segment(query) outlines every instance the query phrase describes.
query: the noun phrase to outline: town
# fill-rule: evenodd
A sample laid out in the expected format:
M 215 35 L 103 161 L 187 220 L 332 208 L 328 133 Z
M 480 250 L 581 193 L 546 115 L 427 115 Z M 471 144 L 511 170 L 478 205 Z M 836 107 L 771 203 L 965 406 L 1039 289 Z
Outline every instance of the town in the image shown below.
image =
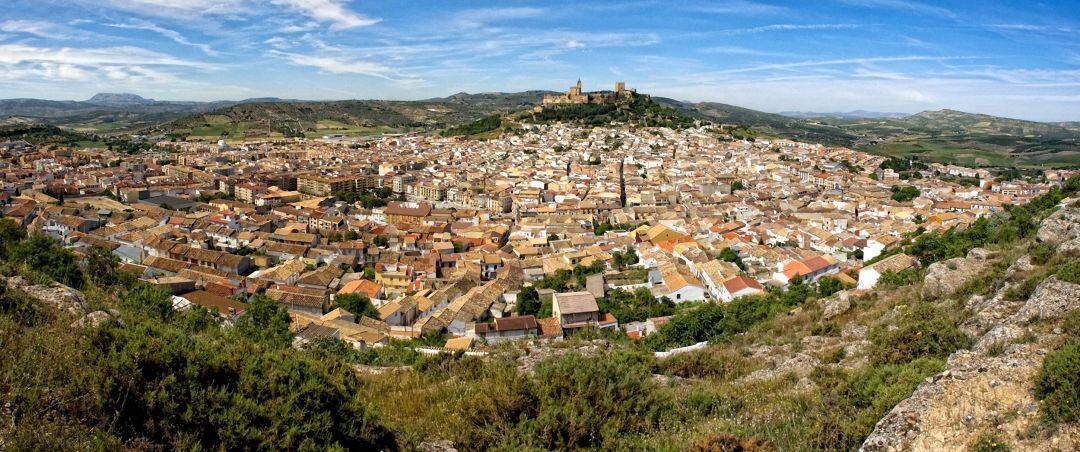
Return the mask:
M 197 304 L 217 312 L 227 323 L 242 315 L 252 297 L 266 297 L 288 309 L 297 346 L 329 335 L 361 349 L 422 337 L 439 338 L 439 350 L 481 350 L 503 341 L 567 337 L 582 329 L 617 329 L 635 339 L 651 335 L 684 303 L 722 303 L 799 284 L 827 285 L 857 294 L 872 289 L 883 275 L 895 276 L 919 264 L 917 259 L 894 251 L 897 243 L 917 232 L 962 229 L 977 219 L 1045 193 L 1078 171 L 1045 170 L 1040 181 L 1002 180 L 989 170 L 877 156 L 845 148 L 779 139 L 736 139 L 723 132 L 728 125 L 703 123 L 683 129 L 612 124 L 594 127 L 560 123 L 523 123 L 486 140 L 417 133 L 379 136 L 263 141 L 159 141 L 159 151 L 139 154 L 17 142 L 2 143 L 4 172 L 3 216 L 32 232 L 51 236 L 81 255 L 102 247 L 120 259 L 121 269 L 171 293 L 175 310 Z M 545 99 L 545 104 L 587 103 L 597 95 L 582 94 L 580 82 L 564 96 Z M 618 309 L 629 298 L 651 309 Z M 621 82 L 611 98 L 629 95 Z

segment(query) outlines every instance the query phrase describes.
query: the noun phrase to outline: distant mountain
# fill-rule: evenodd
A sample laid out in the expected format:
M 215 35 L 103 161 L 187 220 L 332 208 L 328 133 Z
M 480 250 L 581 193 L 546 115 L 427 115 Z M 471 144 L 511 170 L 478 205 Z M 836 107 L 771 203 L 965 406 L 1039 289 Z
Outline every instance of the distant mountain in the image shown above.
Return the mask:
M 802 119 L 825 118 L 856 119 L 866 119 L 887 118 L 892 119 L 903 118 L 910 115 L 906 113 L 886 112 L 881 112 L 862 110 L 855 110 L 846 112 L 816 112 L 786 111 L 777 113 L 779 115 Z
M 135 94 L 125 93 L 99 93 L 84 102 L 86 103 L 114 107 L 126 107 L 140 105 L 152 104 L 156 102 L 151 99 L 147 99 Z

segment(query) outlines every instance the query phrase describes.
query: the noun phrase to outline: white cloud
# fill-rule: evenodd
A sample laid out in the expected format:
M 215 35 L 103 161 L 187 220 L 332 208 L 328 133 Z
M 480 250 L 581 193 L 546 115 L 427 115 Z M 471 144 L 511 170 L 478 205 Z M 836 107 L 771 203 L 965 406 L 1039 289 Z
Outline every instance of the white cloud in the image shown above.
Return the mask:
M 218 56 L 219 53 L 206 44 L 196 43 L 192 42 L 175 30 L 165 28 L 150 22 L 140 21 L 124 24 L 109 24 L 110 27 L 125 29 L 135 29 L 151 31 L 159 34 L 179 44 L 197 48 L 207 55 L 212 56 Z
M 465 27 L 479 27 L 494 22 L 525 19 L 535 17 L 542 15 L 545 11 L 544 9 L 532 7 L 504 7 L 502 8 L 487 8 L 466 10 L 459 13 L 456 18 L 458 25 Z
M 818 30 L 827 30 L 856 29 L 864 26 L 861 24 L 846 24 L 842 23 L 836 24 L 831 23 L 829 24 L 777 24 L 748 28 L 721 30 L 717 33 L 729 35 L 754 34 L 778 31 Z
M 856 6 L 871 8 L 882 8 L 908 11 L 920 14 L 944 17 L 947 18 L 955 18 L 956 14 L 947 8 L 906 0 L 840 0 L 844 3 Z
M 338 74 L 360 74 L 390 80 L 397 80 L 394 76 L 396 72 L 389 67 L 378 63 L 356 59 L 349 59 L 344 57 L 323 55 L 311 55 L 271 50 L 269 54 L 283 58 L 296 65 L 314 67 L 325 73 Z
M 48 39 L 67 39 L 71 37 L 66 28 L 50 22 L 37 20 L 7 20 L 0 23 L 0 31 L 11 33 L 22 33 Z
M 778 14 L 787 12 L 789 8 L 775 5 L 743 0 L 730 0 L 732 1 L 714 2 L 709 2 L 691 6 L 687 9 L 693 11 L 729 15 L 753 15 Z
M 79 48 L 65 47 L 59 48 L 35 47 L 22 44 L 2 44 L 0 48 L 0 61 L 10 64 L 17 64 L 27 62 L 40 62 L 88 66 L 109 64 L 116 65 L 153 65 L 182 66 L 206 69 L 215 68 L 211 64 L 181 59 L 168 55 L 132 46 L 124 46 L 93 48 Z
M 373 25 L 381 21 L 349 10 L 341 0 L 272 0 L 273 4 L 286 6 L 301 12 L 310 17 L 321 22 L 330 22 L 332 29 L 342 29 Z

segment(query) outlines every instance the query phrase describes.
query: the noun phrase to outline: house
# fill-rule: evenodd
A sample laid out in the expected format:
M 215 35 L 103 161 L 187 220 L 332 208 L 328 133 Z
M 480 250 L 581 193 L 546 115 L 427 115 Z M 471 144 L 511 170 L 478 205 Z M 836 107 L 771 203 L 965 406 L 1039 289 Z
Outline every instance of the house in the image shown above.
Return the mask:
M 857 289 L 870 289 L 876 285 L 881 275 L 888 271 L 897 273 L 917 265 L 917 260 L 913 257 L 902 253 L 887 257 L 875 263 L 862 268 L 859 272 L 859 276 L 857 285 Z
M 618 327 L 618 321 L 609 313 L 601 314 L 598 307 L 595 296 L 591 292 L 583 291 L 580 292 L 557 293 L 553 295 L 552 302 L 553 317 L 558 319 L 563 331 L 569 332 L 586 327 L 605 328 Z
M 558 318 L 565 329 L 569 325 L 577 325 L 580 327 L 590 323 L 595 323 L 599 321 L 599 309 L 594 295 L 589 292 L 571 292 L 567 293 L 554 293 L 552 301 L 552 307 L 553 317 Z
M 788 261 L 783 267 L 783 271 L 774 274 L 774 279 L 783 284 L 787 284 L 789 281 L 797 276 L 801 276 L 804 282 L 811 282 L 815 281 L 822 276 L 829 274 L 836 274 L 839 270 L 839 262 L 834 258 L 828 255 L 823 255 L 802 259 Z
M 417 203 L 390 201 L 384 211 L 387 223 L 392 224 L 404 223 L 414 225 L 420 225 L 423 221 L 432 211 L 432 205 L 425 203 Z
M 474 326 L 473 334 L 491 344 L 509 340 L 517 340 L 537 337 L 540 333 L 540 326 L 535 317 L 531 315 L 521 316 L 497 318 L 492 322 L 486 322 L 476 323 Z
M 688 301 L 699 301 L 706 299 L 706 292 L 704 284 L 695 277 L 682 271 L 675 269 L 668 269 L 661 272 L 661 277 L 667 292 L 666 296 L 676 303 Z
M 342 286 L 340 290 L 337 293 L 338 295 L 355 293 L 366 297 L 372 300 L 382 298 L 383 294 L 383 289 L 381 285 L 372 281 L 364 279 L 358 279 L 349 282 Z
M 740 297 L 760 294 L 764 292 L 763 286 L 755 280 L 744 276 L 735 276 L 724 281 L 720 288 L 718 299 L 725 302 L 729 302 Z

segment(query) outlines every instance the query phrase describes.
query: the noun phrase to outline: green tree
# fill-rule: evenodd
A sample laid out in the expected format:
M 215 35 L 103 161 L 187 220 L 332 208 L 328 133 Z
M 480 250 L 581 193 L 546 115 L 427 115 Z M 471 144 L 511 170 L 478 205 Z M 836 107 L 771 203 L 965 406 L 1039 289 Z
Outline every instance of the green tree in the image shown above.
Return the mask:
M 0 218 L 0 258 L 6 259 L 9 255 L 10 250 L 26 238 L 26 230 L 9 218 Z
M 365 316 L 375 319 L 380 319 L 378 311 L 372 304 L 369 298 L 361 294 L 349 293 L 351 294 L 335 294 L 333 308 L 341 308 L 352 313 L 358 317 Z
M 530 286 L 526 286 L 519 291 L 515 310 L 520 315 L 532 315 L 536 316 L 539 314 L 542 304 L 538 293 L 535 287 Z
M 291 319 L 286 309 L 264 295 L 260 294 L 254 297 L 245 307 L 244 313 L 236 320 L 235 329 L 241 335 L 254 341 L 280 347 L 287 346 L 292 342 L 292 334 L 289 329 Z
M 93 247 L 87 254 L 85 261 L 85 265 L 86 273 L 95 284 L 106 287 L 116 284 L 119 280 L 117 269 L 119 265 L 119 258 L 108 249 L 101 247 Z
M 891 198 L 896 201 L 901 202 L 909 201 L 921 195 L 919 188 L 912 186 L 892 186 L 891 189 L 892 194 Z
M 728 247 L 723 249 L 718 257 L 722 260 L 728 262 L 735 263 L 741 270 L 745 271 L 747 267 L 746 266 L 737 252 L 731 248 Z
M 83 284 L 83 276 L 77 265 L 74 255 L 55 240 L 43 235 L 34 235 L 30 239 L 17 244 L 11 252 L 11 260 L 25 265 L 30 270 L 40 272 L 54 280 L 75 288 L 81 288 Z

